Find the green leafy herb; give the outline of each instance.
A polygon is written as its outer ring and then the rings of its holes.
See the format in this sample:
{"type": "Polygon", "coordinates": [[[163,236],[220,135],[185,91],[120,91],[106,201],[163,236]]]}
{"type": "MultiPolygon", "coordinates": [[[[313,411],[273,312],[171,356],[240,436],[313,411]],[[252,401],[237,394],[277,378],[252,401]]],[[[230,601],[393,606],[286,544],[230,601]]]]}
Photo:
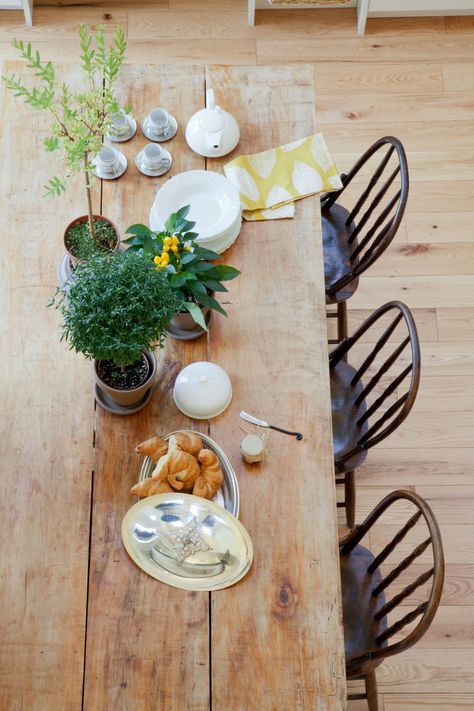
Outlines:
{"type": "Polygon", "coordinates": [[[139,361],[142,350],[163,346],[166,327],[172,316],[180,308],[180,301],[171,287],[165,272],[156,270],[152,262],[145,254],[128,250],[125,254],[116,251],[92,256],[87,262],[79,263],[75,271],[75,280],[70,287],[57,290],[51,302],[61,312],[63,319],[61,339],[69,342],[71,349],[84,354],[86,358],[109,361],[123,367],[139,361]]]}

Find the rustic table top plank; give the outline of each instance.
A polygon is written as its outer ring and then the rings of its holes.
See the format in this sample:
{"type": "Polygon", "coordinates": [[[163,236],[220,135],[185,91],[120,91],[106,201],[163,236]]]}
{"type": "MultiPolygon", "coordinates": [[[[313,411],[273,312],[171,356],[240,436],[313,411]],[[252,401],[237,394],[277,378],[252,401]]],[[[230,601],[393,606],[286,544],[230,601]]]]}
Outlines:
{"type": "MultiPolygon", "coordinates": [[[[151,403],[141,412],[127,417],[116,416],[97,408],[95,426],[94,503],[92,521],[91,556],[85,687],[85,707],[88,711],[104,709],[154,711],[158,709],[205,711],[209,708],[209,665],[208,594],[183,591],[159,583],[144,573],[129,559],[121,540],[121,523],[126,512],[136,499],[130,495],[130,488],[137,480],[142,457],[134,452],[135,444],[157,433],[164,434],[180,428],[189,428],[189,420],[180,414],[172,401],[171,393],[176,373],[188,362],[207,359],[207,340],[202,338],[186,344],[168,339],[165,351],[157,353],[158,364],[157,387],[151,403]]],[[[203,69],[196,67],[133,65],[124,68],[121,81],[123,102],[131,105],[139,124],[151,109],[160,106],[167,108],[178,120],[179,134],[165,145],[173,155],[173,169],[163,178],[154,179],[141,175],[134,165],[135,154],[148,142],[139,129],[137,136],[129,142],[115,145],[128,156],[128,172],[118,181],[103,181],[102,212],[117,223],[122,233],[130,225],[139,222],[147,224],[154,194],[170,176],[186,170],[205,168],[204,160],[185,149],[184,128],[189,117],[202,106],[204,91],[203,69]]]]}
{"type": "MultiPolygon", "coordinates": [[[[227,369],[233,384],[233,403],[223,415],[211,421],[211,436],[224,447],[237,471],[241,495],[241,520],[248,530],[254,543],[254,564],[249,574],[232,588],[212,594],[211,638],[213,711],[244,711],[248,709],[335,710],[345,707],[344,664],[331,429],[324,284],[319,199],[315,197],[298,202],[295,219],[244,224],[239,239],[225,255],[225,262],[242,269],[241,277],[229,283],[228,319],[217,317],[210,332],[209,358],[227,369]],[[305,435],[301,443],[281,433],[272,433],[268,461],[260,465],[244,465],[239,453],[241,409],[305,435]]],[[[271,68],[209,67],[207,76],[208,84],[216,89],[218,103],[238,118],[242,134],[236,153],[252,153],[305,137],[315,131],[313,75],[310,66],[287,67],[276,72],[271,68]]],[[[222,161],[208,161],[208,168],[222,171],[222,161]]]]}
{"type": "MultiPolygon", "coordinates": [[[[60,199],[42,198],[48,177],[61,173],[62,166],[57,155],[44,152],[45,117],[11,96],[1,81],[0,92],[2,124],[0,147],[3,169],[0,174],[0,221],[3,227],[2,252],[2,277],[0,281],[0,347],[3,365],[0,371],[2,452],[0,591],[1,622],[0,637],[0,709],[43,708],[81,710],[89,531],[90,492],[92,465],[93,403],[91,397],[90,365],[58,340],[58,313],[45,307],[56,287],[56,267],[62,252],[62,233],[74,215],[85,214],[87,204],[80,177],[60,199]]],[[[2,73],[8,75],[14,72],[26,75],[24,63],[5,62],[2,73]]],[[[77,80],[77,68],[58,66],[58,70],[69,82],[77,80]]]]}

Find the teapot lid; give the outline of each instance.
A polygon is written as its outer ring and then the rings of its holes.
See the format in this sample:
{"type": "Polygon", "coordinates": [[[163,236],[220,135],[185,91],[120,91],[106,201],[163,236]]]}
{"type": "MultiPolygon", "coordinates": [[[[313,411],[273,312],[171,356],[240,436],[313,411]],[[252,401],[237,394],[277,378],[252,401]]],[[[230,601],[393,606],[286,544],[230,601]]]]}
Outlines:
{"type": "Polygon", "coordinates": [[[203,109],[199,115],[199,126],[203,131],[212,133],[222,131],[225,124],[225,119],[220,107],[215,107],[215,109],[203,109]]]}

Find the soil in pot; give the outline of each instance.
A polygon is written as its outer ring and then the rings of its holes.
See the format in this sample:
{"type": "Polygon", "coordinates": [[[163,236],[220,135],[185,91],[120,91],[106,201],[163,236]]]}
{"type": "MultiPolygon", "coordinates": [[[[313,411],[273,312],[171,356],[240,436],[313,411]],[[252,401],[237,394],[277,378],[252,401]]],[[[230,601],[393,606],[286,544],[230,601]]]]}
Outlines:
{"type": "Polygon", "coordinates": [[[136,389],[145,383],[149,375],[150,367],[148,360],[143,354],[141,361],[124,367],[117,366],[113,361],[104,360],[97,363],[97,373],[101,381],[112,388],[123,391],[136,389]]]}
{"type": "Polygon", "coordinates": [[[95,240],[92,240],[87,216],[72,222],[66,230],[64,240],[67,251],[70,255],[76,259],[86,259],[98,253],[115,249],[118,243],[118,232],[110,221],[100,217],[94,217],[95,240]]]}

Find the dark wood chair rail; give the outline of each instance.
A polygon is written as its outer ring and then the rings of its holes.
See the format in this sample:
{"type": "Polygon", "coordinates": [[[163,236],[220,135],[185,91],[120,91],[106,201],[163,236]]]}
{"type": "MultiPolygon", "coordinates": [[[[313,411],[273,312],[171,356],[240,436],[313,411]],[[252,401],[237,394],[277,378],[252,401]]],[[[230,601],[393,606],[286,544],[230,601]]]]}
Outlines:
{"type": "Polygon", "coordinates": [[[408,415],[414,403],[418,391],[420,376],[420,345],[413,315],[406,305],[398,301],[392,301],[380,307],[350,336],[345,338],[330,354],[329,361],[331,380],[334,455],[336,475],[344,475],[336,479],[337,483],[345,485],[345,499],[338,505],[346,507],[346,520],[350,528],[354,526],[355,506],[355,491],[354,470],[364,462],[369,449],[387,437],[401,425],[408,415]],[[378,321],[393,310],[394,316],[357,370],[349,364],[351,350],[378,321]],[[366,399],[380,383],[390,379],[388,383],[369,406],[366,399]],[[364,384],[363,379],[378,356],[382,357],[382,362],[364,384]],[[394,346],[390,340],[400,323],[404,327],[399,341],[394,346]],[[381,410],[389,397],[396,397],[395,401],[385,410],[381,410]],[[400,372],[395,372],[402,358],[404,359],[400,372]],[[390,354],[384,356],[381,351],[385,346],[390,354]],[[410,356],[405,356],[409,348],[410,356]]]}
{"type": "Polygon", "coordinates": [[[341,175],[343,186],[339,191],[325,195],[321,199],[326,288],[326,304],[337,304],[337,310],[327,314],[338,318],[337,343],[347,335],[347,301],[357,289],[359,277],[380,257],[394,238],[404,214],[409,192],[409,174],[405,151],[399,139],[391,136],[385,136],[374,143],[359,159],[349,172],[341,175]],[[341,200],[347,188],[371,158],[379,152],[384,152],[380,162],[351,209],[342,206],[341,200]],[[395,182],[399,176],[399,187],[395,182]]]}
{"type": "Polygon", "coordinates": [[[365,678],[366,694],[356,698],[367,698],[370,711],[377,711],[377,692],[375,669],[388,657],[404,651],[418,642],[430,626],[440,602],[444,580],[444,555],[439,527],[431,509],[423,498],[411,491],[399,490],[389,494],[378,504],[361,525],[354,528],[340,544],[340,553],[343,596],[346,657],[346,672],[348,678],[365,678]],[[408,518],[407,522],[376,556],[359,544],[388,508],[400,500],[410,501],[417,511],[408,518]],[[380,568],[414,527],[424,522],[427,531],[421,542],[386,574],[382,574],[380,568]],[[417,571],[410,582],[399,592],[386,601],[385,592],[402,573],[406,575],[413,563],[420,563],[420,556],[430,549],[432,553],[432,560],[421,574],[417,571]],[[431,580],[431,586],[420,604],[392,624],[388,622],[388,615],[397,611],[402,602],[431,580]],[[393,636],[403,633],[405,627],[420,617],[417,625],[397,641],[388,643],[393,636]]]}

